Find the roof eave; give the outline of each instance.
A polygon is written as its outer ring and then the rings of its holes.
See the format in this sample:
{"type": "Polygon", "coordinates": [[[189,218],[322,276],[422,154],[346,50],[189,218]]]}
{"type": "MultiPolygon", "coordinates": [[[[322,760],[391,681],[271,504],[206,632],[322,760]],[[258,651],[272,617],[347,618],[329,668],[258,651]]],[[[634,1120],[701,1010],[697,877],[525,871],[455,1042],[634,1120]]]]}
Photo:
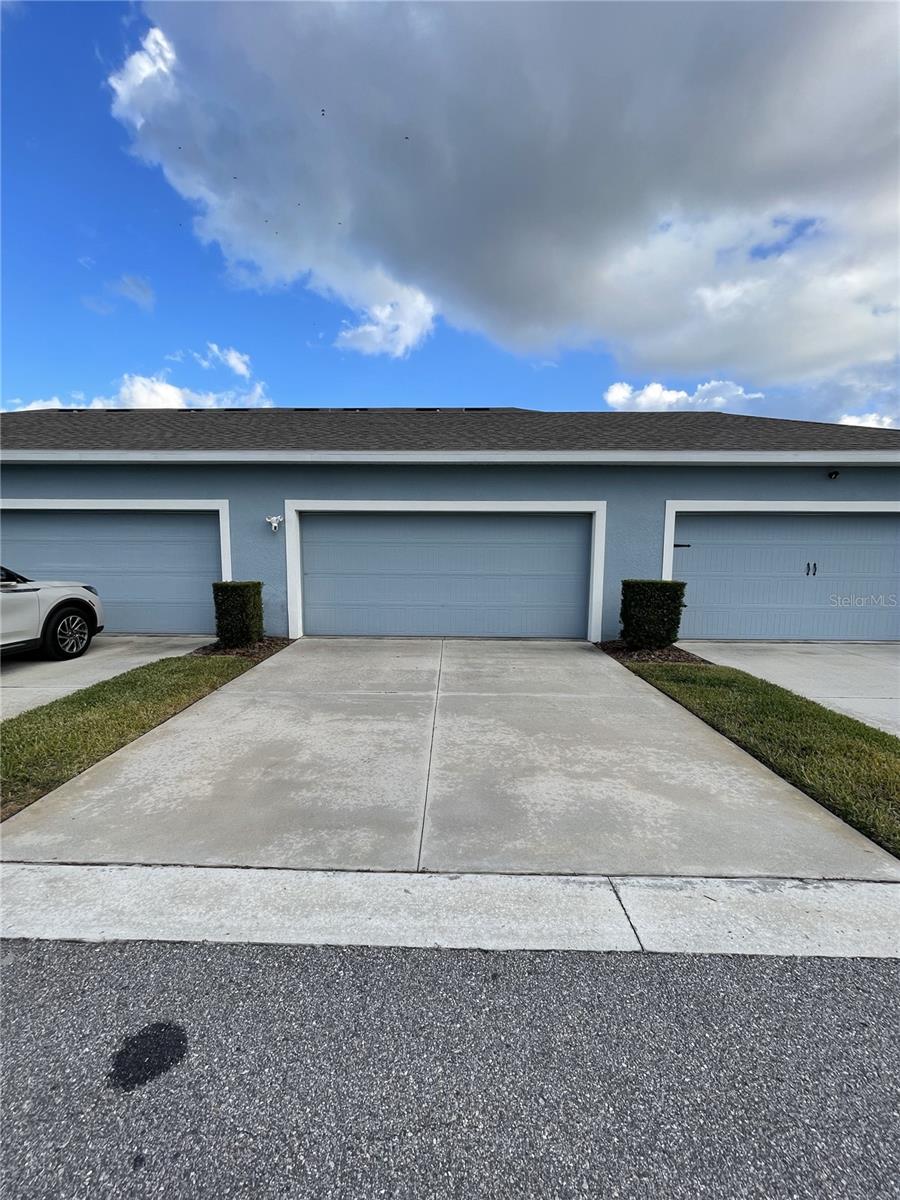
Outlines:
{"type": "Polygon", "coordinates": [[[17,449],[1,451],[0,461],[7,464],[177,464],[278,464],[485,464],[489,465],[540,464],[680,465],[857,464],[883,465],[900,464],[900,449],[856,450],[834,448],[823,450],[534,450],[411,451],[359,450],[117,450],[17,449]]]}

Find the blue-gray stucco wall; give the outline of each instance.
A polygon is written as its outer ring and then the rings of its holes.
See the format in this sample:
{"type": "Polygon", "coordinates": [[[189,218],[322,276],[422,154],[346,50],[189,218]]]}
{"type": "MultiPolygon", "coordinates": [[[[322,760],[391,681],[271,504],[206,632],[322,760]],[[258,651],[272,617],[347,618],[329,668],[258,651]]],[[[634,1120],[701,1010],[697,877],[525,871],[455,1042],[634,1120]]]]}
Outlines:
{"type": "Polygon", "coordinates": [[[233,577],[262,579],[268,633],[287,633],[284,527],[273,537],[265,516],[283,512],[284,499],[376,499],[607,500],[607,518],[603,626],[604,638],[617,635],[620,581],[628,577],[659,577],[661,567],[665,504],[667,499],[830,500],[894,500],[900,492],[900,467],[843,465],[835,458],[841,474],[834,482],[827,478],[828,466],[713,467],[515,466],[310,466],[304,465],[186,466],[9,465],[3,471],[3,493],[6,498],[228,499],[230,503],[233,577]]]}

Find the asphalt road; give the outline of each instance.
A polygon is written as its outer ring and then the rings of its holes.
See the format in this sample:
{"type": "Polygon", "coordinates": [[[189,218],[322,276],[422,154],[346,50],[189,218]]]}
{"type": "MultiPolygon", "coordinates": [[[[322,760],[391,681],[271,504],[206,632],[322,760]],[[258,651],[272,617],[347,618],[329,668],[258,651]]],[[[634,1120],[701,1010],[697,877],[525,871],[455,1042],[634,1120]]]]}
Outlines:
{"type": "Polygon", "coordinates": [[[812,1200],[900,1197],[900,963],[880,961],[210,945],[11,942],[4,949],[4,1198],[205,1197],[502,1198],[563,1197],[812,1200]]]}

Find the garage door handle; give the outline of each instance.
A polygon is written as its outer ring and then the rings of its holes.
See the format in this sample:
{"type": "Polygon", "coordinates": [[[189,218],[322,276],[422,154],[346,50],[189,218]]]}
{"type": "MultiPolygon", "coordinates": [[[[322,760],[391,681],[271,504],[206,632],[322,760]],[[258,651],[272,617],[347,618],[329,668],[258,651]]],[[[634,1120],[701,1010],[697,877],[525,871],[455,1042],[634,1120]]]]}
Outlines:
{"type": "Polygon", "coordinates": [[[806,575],[809,576],[810,574],[811,566],[810,562],[807,562],[806,567],[806,575]]]}
{"type": "Polygon", "coordinates": [[[813,568],[812,572],[813,576],[815,576],[817,572],[817,564],[815,561],[813,564],[813,568]]]}

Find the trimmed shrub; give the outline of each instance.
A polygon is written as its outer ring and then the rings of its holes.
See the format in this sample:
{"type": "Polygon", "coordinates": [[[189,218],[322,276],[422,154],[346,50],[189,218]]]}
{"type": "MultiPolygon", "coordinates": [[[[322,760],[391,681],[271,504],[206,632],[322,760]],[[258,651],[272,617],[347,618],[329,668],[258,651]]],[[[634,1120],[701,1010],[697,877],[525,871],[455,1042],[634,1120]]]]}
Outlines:
{"type": "Polygon", "coordinates": [[[622,626],[622,639],[630,650],[644,650],[661,649],[669,646],[678,639],[685,586],[684,582],[664,580],[641,580],[630,579],[622,581],[622,595],[620,615],[622,626]]]}
{"type": "Polygon", "coordinates": [[[215,609],[217,637],[223,648],[234,648],[250,645],[261,640],[263,635],[262,585],[260,581],[233,581],[212,583],[215,609]]]}

